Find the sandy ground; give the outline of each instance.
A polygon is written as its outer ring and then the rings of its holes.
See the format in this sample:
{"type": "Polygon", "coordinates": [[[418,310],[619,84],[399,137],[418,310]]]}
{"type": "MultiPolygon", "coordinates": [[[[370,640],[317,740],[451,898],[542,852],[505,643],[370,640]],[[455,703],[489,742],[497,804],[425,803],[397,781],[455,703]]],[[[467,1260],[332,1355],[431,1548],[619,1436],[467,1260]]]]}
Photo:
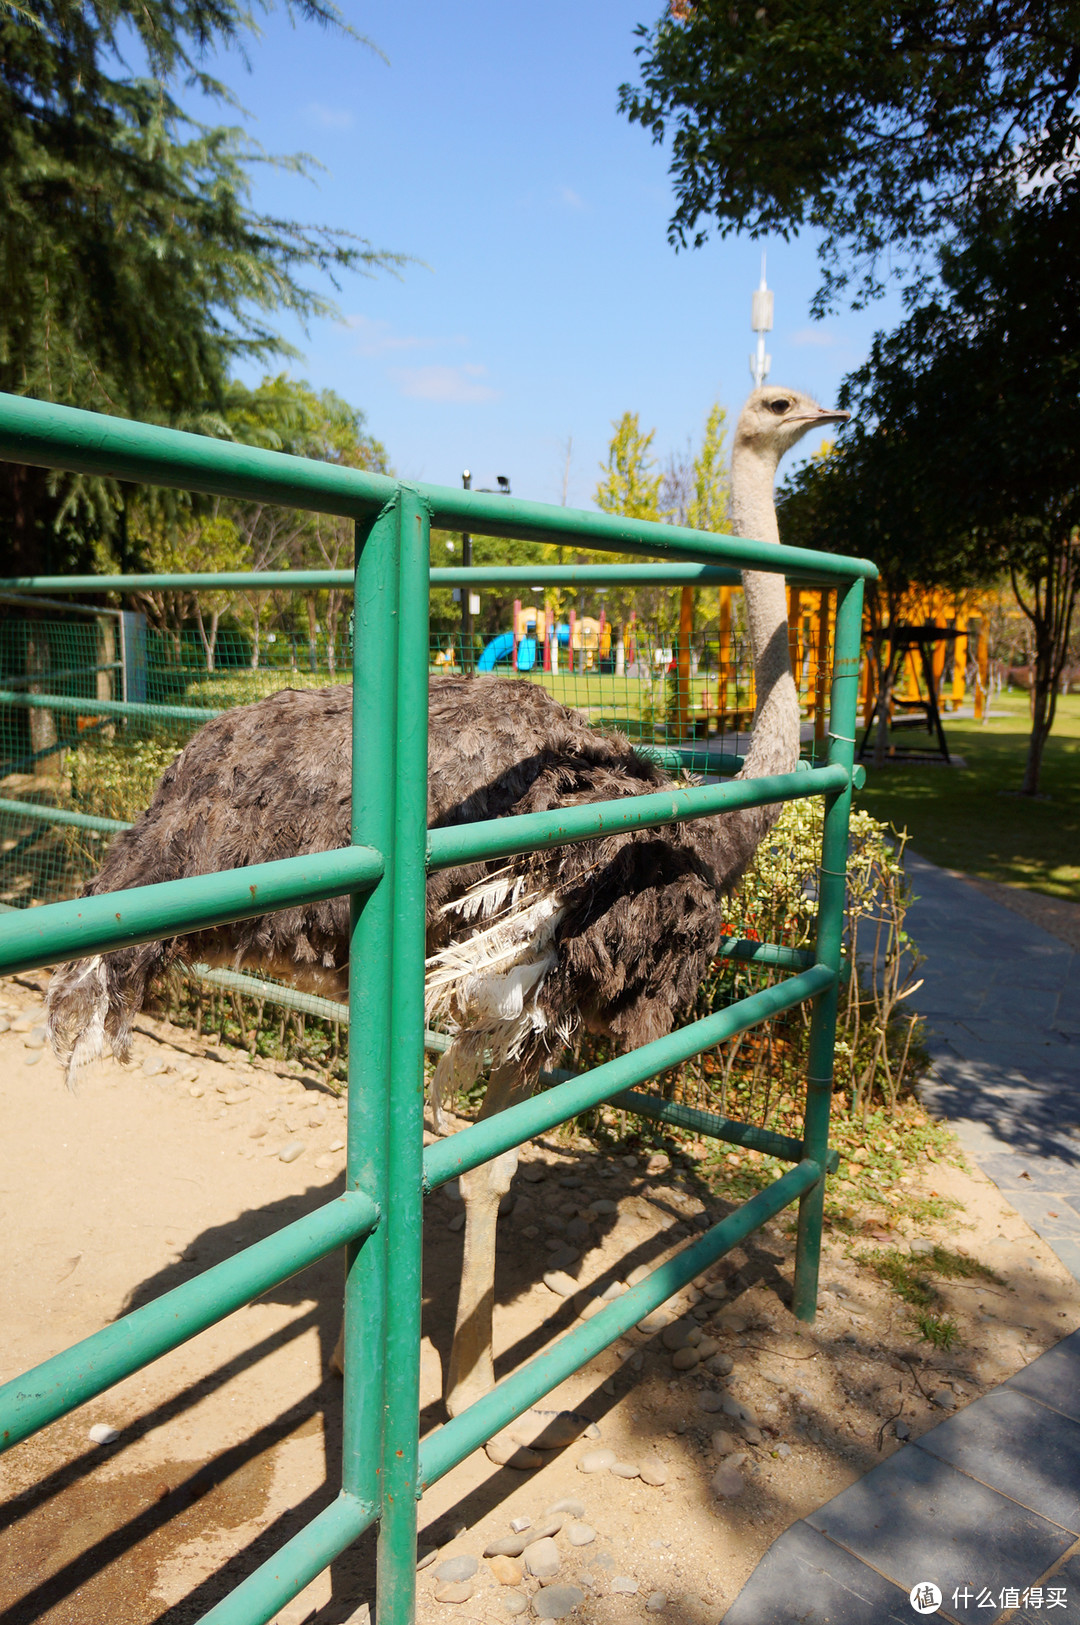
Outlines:
{"type": "MultiPolygon", "coordinates": [[[[992,1266],[1000,1280],[942,1282],[944,1307],[960,1326],[960,1344],[945,1354],[918,1340],[909,1309],[857,1258],[862,1244],[835,1235],[826,1241],[820,1316],[808,1329],[788,1312],[793,1239],[787,1214],[755,1236],[675,1305],[712,1363],[686,1370],[657,1332],[636,1331],[566,1382],[545,1405],[580,1413],[595,1434],[544,1455],[537,1471],[497,1468],[479,1451],[429,1492],[421,1507],[420,1553],[438,1552],[418,1576],[421,1621],[506,1621],[519,1591],[535,1609],[537,1580],[502,1585],[482,1555],[486,1544],[565,1499],[578,1502],[555,1536],[559,1584],[574,1584],[584,1596],[574,1618],[615,1624],[657,1616],[680,1625],[715,1624],[775,1536],[900,1446],[896,1421],[915,1438],[953,1406],[975,1398],[1080,1325],[1080,1288],[988,1181],[939,1161],[917,1177],[964,1208],[936,1237],[992,1266]],[[462,1602],[434,1601],[438,1568],[455,1554],[480,1560],[462,1602]],[[580,1469],[587,1451],[606,1448],[659,1483],[580,1469]],[[727,1395],[745,1407],[742,1422],[718,1409],[727,1395]],[[581,1520],[596,1532],[585,1545],[571,1544],[581,1520]]],[[[338,1316],[339,1262],[324,1261],[0,1458],[0,1613],[9,1624],[189,1625],[336,1494],[342,1385],[325,1371],[338,1316]],[[117,1443],[96,1447],[87,1434],[99,1422],[119,1430],[117,1443]]],[[[140,1020],[133,1065],[100,1064],[70,1094],[51,1055],[34,1046],[41,991],[33,976],[0,983],[0,1094],[3,1135],[3,1381],[319,1204],[341,1184],[344,1107],[316,1079],[246,1062],[161,1023],[140,1020]]],[[[495,1336],[502,1374],[573,1323],[579,1303],[544,1286],[553,1248],[578,1243],[577,1280],[603,1287],[680,1246],[724,1206],[686,1170],[599,1154],[587,1144],[549,1139],[527,1149],[501,1233],[495,1336]]],[[[436,1426],[461,1252],[461,1208],[449,1189],[430,1200],[425,1233],[425,1324],[422,1430],[436,1426]]],[[[365,1538],[278,1617],[282,1625],[362,1623],[371,1586],[373,1542],[365,1538]]]]}

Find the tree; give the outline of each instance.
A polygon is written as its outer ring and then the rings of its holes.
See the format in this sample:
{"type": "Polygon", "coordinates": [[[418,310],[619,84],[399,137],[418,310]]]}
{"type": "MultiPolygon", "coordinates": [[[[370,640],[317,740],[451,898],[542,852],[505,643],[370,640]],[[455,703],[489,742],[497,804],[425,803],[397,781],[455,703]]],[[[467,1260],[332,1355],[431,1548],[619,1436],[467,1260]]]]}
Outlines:
{"type": "Polygon", "coordinates": [[[846,381],[840,397],[860,419],[835,465],[796,483],[791,520],[809,493],[818,508],[818,545],[845,546],[845,536],[857,536],[880,566],[899,548],[913,577],[961,565],[984,580],[1006,573],[1033,628],[1032,730],[1021,792],[1037,793],[1043,749],[1053,721],[1080,583],[1080,478],[1075,471],[1080,419],[1080,179],[1060,183],[1053,196],[1034,193],[1011,206],[986,210],[940,258],[940,292],[920,305],[893,334],[877,337],[867,364],[846,381]]]}
{"type": "Polygon", "coordinates": [[[651,449],[656,430],[642,433],[638,414],[627,411],[612,426],[615,432],[610,443],[606,470],[594,493],[594,501],[601,512],[623,515],[634,519],[658,521],[661,516],[660,497],[663,475],[657,468],[651,449]]]}
{"type": "MultiPolygon", "coordinates": [[[[136,539],[143,569],[152,574],[174,574],[243,570],[246,566],[246,550],[234,522],[222,510],[224,504],[216,500],[207,514],[187,513],[180,521],[141,507],[136,522],[136,539]],[[144,532],[137,528],[145,522],[144,532]]],[[[218,633],[222,617],[230,611],[236,595],[233,590],[207,591],[174,588],[170,589],[141,589],[131,596],[134,604],[146,614],[150,623],[170,636],[176,660],[182,659],[182,640],[185,623],[196,622],[207,671],[214,672],[218,633]]]]}
{"type": "MultiPolygon", "coordinates": [[[[683,453],[671,453],[660,471],[651,452],[656,430],[642,433],[638,414],[627,412],[611,425],[615,431],[594,499],[600,510],[718,533],[728,531],[730,491],[725,445],[726,413],[717,401],[707,414],[701,445],[695,453],[689,439],[683,453]]],[[[611,606],[613,617],[627,614],[632,606],[662,620],[673,621],[675,596],[671,589],[614,589],[611,606]]],[[[613,553],[590,555],[594,562],[633,562],[636,556],[613,553]]],[[[716,590],[702,589],[711,605],[716,590]]]]}
{"type": "Polygon", "coordinates": [[[726,435],[726,412],[717,401],[707,415],[701,446],[695,455],[689,440],[682,455],[671,454],[665,467],[660,494],[660,506],[663,515],[676,525],[716,533],[729,532],[730,480],[724,445],[726,435]]]}
{"type": "MultiPolygon", "coordinates": [[[[215,48],[241,46],[257,24],[238,0],[31,0],[0,8],[0,188],[5,204],[0,236],[0,390],[210,433],[223,433],[230,372],[238,361],[265,360],[289,351],[268,320],[279,309],[306,319],[334,308],[307,280],[316,272],[370,271],[395,261],[350,234],[259,215],[249,206],[251,165],[264,160],[303,170],[304,159],[270,160],[235,127],[205,127],[186,115],[174,95],[178,84],[230,103],[229,92],[201,69],[201,58],[215,48]],[[129,70],[123,52],[141,58],[142,76],[129,70]]],[[[8,541],[10,568],[28,573],[81,561],[93,536],[114,531],[122,503],[116,486],[2,464],[0,471],[0,522],[8,541]]],[[[329,0],[285,0],[294,16],[342,31],[340,15],[329,0]]]]}
{"type": "Polygon", "coordinates": [[[674,0],[653,28],[639,27],[640,84],[620,88],[620,108],[661,142],[670,136],[676,206],[668,231],[673,244],[700,246],[714,224],[721,232],[778,233],[787,237],[809,226],[821,232],[825,278],[817,300],[820,311],[850,286],[853,264],[861,263],[862,277],[854,291],[858,302],[880,290],[883,255],[899,270],[907,249],[917,255],[962,224],[975,200],[985,204],[1021,183],[1057,192],[1074,159],[1080,137],[1080,31],[1075,0],[851,0],[841,7],[828,0],[674,0]]]}

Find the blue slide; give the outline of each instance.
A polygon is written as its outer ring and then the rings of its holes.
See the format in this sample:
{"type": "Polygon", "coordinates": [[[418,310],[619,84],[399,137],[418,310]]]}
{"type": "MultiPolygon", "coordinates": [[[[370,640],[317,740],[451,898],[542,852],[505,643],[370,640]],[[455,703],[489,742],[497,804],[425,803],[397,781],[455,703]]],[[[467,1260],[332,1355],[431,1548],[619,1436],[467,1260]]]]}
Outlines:
{"type": "MultiPolygon", "coordinates": [[[[486,646],[477,664],[477,671],[482,672],[492,672],[497,664],[511,661],[513,653],[513,633],[505,632],[493,638],[486,646]]],[[[536,663],[536,639],[527,636],[519,640],[517,670],[522,671],[531,670],[536,663]]]]}

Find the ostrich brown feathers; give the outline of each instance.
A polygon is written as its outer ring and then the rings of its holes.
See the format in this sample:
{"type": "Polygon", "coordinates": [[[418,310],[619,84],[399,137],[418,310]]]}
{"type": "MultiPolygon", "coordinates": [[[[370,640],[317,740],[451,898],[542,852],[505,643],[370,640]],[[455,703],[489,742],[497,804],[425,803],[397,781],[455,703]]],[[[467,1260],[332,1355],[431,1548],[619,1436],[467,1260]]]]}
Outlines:
{"type": "MultiPolygon", "coordinates": [[[[777,809],[761,808],[440,872],[427,889],[428,954],[434,1006],[460,1035],[455,1064],[475,1069],[481,1049],[502,1048],[532,1074],[580,1028],[610,1033],[624,1048],[669,1032],[678,1011],[690,1004],[722,932],[718,898],[740,878],[777,809]]],[[[286,691],[208,721],[167,771],[147,811],[114,841],[86,896],[340,847],[349,843],[352,690],[339,686],[315,691],[286,691]]],[[[674,782],[616,734],[601,734],[534,685],[520,680],[435,678],[430,687],[429,822],[436,827],[649,793],[674,782]]],[[[348,901],[337,899],[240,922],[220,930],[76,961],[55,972],[47,999],[50,1040],[72,1071],[110,1046],[121,1059],[129,1053],[131,1020],[142,1005],[148,980],[178,958],[257,968],[312,991],[341,994],[347,979],[348,901]]]]}

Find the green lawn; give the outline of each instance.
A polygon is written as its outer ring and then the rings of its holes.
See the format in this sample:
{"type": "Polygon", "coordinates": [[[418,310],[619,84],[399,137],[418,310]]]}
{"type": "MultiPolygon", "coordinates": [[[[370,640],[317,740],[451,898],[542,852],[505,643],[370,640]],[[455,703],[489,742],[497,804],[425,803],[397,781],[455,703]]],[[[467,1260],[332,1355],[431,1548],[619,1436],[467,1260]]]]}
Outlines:
{"type": "MultiPolygon", "coordinates": [[[[933,862],[985,878],[1080,902],[1080,695],[1059,698],[1054,729],[1045,749],[1040,800],[1013,795],[1021,781],[1029,727],[1026,695],[997,697],[991,709],[1005,713],[984,725],[944,718],[950,750],[966,759],[966,770],[935,766],[891,766],[876,772],[869,765],[867,784],[856,800],[875,816],[909,830],[915,850],[933,862]]],[[[913,744],[924,736],[906,732],[902,742],[913,744]]]]}

